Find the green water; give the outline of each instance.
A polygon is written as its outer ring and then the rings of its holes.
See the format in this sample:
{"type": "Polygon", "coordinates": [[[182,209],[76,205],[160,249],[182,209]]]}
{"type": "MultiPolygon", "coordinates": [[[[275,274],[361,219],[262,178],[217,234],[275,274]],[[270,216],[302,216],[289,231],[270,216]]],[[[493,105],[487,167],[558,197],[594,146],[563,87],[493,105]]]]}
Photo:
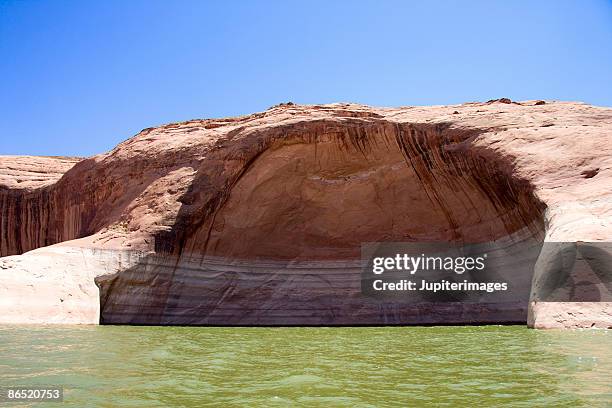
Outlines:
{"type": "Polygon", "coordinates": [[[321,328],[216,328],[103,326],[99,327],[38,327],[0,326],[0,386],[57,384],[65,386],[65,402],[46,405],[83,407],[96,406],[250,406],[272,407],[277,406],[386,406],[411,407],[434,406],[597,407],[612,406],[612,331],[536,331],[517,326],[447,327],[321,328]]]}

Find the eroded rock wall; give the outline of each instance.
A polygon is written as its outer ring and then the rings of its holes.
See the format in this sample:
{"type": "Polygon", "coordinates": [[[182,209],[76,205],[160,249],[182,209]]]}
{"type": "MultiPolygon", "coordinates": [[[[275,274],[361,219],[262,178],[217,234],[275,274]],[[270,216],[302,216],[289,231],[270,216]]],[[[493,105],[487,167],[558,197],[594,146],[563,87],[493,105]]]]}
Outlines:
{"type": "MultiPolygon", "coordinates": [[[[53,248],[75,247],[139,253],[138,262],[77,276],[89,285],[94,278],[100,287],[104,322],[172,323],[201,324],[218,311],[228,319],[249,324],[275,324],[266,310],[289,310],[291,284],[253,286],[261,295],[243,295],[252,292],[247,272],[218,271],[210,276],[188,266],[195,261],[207,266],[210,257],[239,262],[315,262],[318,266],[309,272],[304,282],[324,282],[326,296],[316,289],[300,291],[300,310],[316,310],[308,324],[341,322],[361,309],[351,296],[338,307],[341,288],[327,276],[327,263],[356,261],[359,243],[365,240],[440,240],[459,243],[486,242],[516,235],[536,241],[612,241],[611,142],[612,110],[573,103],[508,103],[504,100],[451,106],[378,108],[347,104],[305,106],[285,104],[257,114],[237,118],[188,121],[145,130],[107,153],[81,161],[58,179],[25,189],[0,180],[2,256],[58,242],[53,248]],[[254,301],[275,307],[253,310],[254,301]]],[[[424,314],[398,311],[396,321],[369,309],[364,315],[400,324],[453,321],[467,323],[487,322],[515,320],[517,307],[509,314],[496,304],[480,314],[443,305],[424,314]]],[[[532,302],[531,326],[546,327],[551,315],[532,302]]],[[[6,270],[21,257],[9,257],[6,270]]],[[[11,274],[11,288],[21,285],[11,274]]],[[[37,273],[37,262],[31,262],[31,273],[37,273]]],[[[281,324],[292,316],[283,316],[275,322],[281,324]]],[[[300,282],[289,273],[287,282],[300,282]]],[[[350,288],[352,280],[347,275],[343,278],[350,288]]],[[[39,256],[35,251],[22,256],[39,256]]]]}
{"type": "Polygon", "coordinates": [[[136,251],[97,249],[74,246],[50,246],[31,251],[23,255],[0,258],[0,324],[100,324],[100,294],[94,278],[118,273],[137,264],[144,254],[136,251]]]}
{"type": "Polygon", "coordinates": [[[63,239],[51,224],[55,216],[55,208],[64,203],[57,203],[51,187],[80,159],[75,158],[19,156],[0,156],[0,256],[19,254],[35,248],[50,245],[66,239],[74,238],[75,234],[69,234],[63,239]]]}

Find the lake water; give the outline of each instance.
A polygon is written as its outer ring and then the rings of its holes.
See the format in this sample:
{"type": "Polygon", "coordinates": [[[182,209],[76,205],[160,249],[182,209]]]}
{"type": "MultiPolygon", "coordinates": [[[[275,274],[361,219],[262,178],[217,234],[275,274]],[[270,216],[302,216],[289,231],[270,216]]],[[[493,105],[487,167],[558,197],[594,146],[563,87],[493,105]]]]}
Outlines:
{"type": "Polygon", "coordinates": [[[65,404],[48,403],[47,406],[134,406],[145,407],[168,406],[346,406],[376,406],[421,407],[425,406],[598,407],[612,406],[612,331],[537,331],[517,326],[310,328],[132,327],[126,326],[52,327],[0,326],[0,386],[64,385],[65,404]]]}

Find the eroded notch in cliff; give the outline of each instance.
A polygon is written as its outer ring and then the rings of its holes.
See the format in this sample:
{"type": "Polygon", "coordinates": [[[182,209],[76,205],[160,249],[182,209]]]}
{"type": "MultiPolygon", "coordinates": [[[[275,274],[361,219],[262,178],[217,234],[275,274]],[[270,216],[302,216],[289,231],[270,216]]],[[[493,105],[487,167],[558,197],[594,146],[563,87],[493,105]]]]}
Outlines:
{"type": "Polygon", "coordinates": [[[542,203],[537,200],[529,183],[515,176],[511,160],[476,145],[479,130],[454,129],[450,124],[400,124],[391,122],[352,119],[341,123],[311,123],[295,129],[276,129],[267,133],[251,135],[250,145],[218,151],[218,157],[203,164],[196,177],[185,211],[180,211],[174,231],[157,237],[158,249],[187,254],[220,256],[239,259],[353,259],[358,258],[360,243],[376,241],[440,241],[464,243],[493,241],[524,230],[523,234],[542,237],[542,203]]]}

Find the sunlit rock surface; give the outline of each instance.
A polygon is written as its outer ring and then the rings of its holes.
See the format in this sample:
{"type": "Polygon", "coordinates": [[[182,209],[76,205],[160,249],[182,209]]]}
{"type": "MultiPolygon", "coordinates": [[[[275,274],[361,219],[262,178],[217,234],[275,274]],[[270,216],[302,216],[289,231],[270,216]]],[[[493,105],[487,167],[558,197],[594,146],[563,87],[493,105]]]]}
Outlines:
{"type": "Polygon", "coordinates": [[[605,302],[586,302],[570,320],[563,303],[536,300],[477,305],[445,303],[422,305],[378,302],[360,297],[358,261],[362,242],[386,241],[476,243],[501,241],[514,237],[512,242],[612,242],[612,109],[574,103],[500,100],[451,106],[376,108],[353,104],[307,105],[281,104],[264,112],[238,118],[195,120],[146,129],[109,152],[85,159],[0,156],[0,267],[0,322],[189,324],[411,324],[528,322],[533,327],[611,327],[610,309],[605,302]]]}

